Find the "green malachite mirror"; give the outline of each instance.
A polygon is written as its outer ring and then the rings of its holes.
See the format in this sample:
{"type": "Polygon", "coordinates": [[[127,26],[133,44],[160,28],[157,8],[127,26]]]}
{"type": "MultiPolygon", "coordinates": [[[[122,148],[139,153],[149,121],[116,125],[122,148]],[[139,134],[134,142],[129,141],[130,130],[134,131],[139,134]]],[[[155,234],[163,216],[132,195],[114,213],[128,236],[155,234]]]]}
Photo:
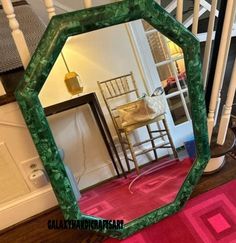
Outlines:
{"type": "Polygon", "coordinates": [[[74,194],[63,163],[42,106],[38,96],[46,80],[64,45],[69,37],[120,24],[142,19],[144,20],[170,40],[178,45],[182,50],[184,54],[184,59],[187,78],[188,93],[191,107],[191,115],[196,146],[196,159],[185,179],[176,197],[171,202],[141,216],[125,224],[123,229],[117,230],[104,229],[99,231],[110,236],[118,238],[124,238],[143,228],[177,212],[185,203],[188,199],[194,187],[198,181],[210,157],[210,153],[208,141],[205,105],[201,72],[200,51],[200,46],[198,40],[184,27],[166,12],[153,0],[125,0],[119,2],[93,8],[60,15],[53,17],[36,50],[27,68],[26,72],[15,93],[18,102],[36,147],[49,177],[56,196],[64,215],[65,219],[78,220],[86,219],[99,221],[101,218],[85,214],[81,212],[74,194]]]}

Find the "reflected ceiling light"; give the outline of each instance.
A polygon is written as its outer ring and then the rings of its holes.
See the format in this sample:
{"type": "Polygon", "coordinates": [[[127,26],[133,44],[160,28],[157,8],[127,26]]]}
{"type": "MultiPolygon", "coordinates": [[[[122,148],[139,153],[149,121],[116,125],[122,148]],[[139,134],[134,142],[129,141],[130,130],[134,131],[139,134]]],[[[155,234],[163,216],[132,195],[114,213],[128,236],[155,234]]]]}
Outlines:
{"type": "MultiPolygon", "coordinates": [[[[172,57],[176,57],[180,55],[182,55],[182,49],[177,45],[173,42],[169,40],[167,42],[171,56],[172,57]]],[[[178,74],[180,73],[180,71],[177,60],[175,60],[175,63],[178,74]]]]}
{"type": "Polygon", "coordinates": [[[72,72],[70,71],[66,61],[65,58],[64,54],[61,51],[61,55],[63,59],[65,65],[68,72],[68,74],[67,72],[64,79],[68,92],[73,95],[78,95],[83,92],[83,89],[82,82],[79,75],[75,72],[72,72]]]}

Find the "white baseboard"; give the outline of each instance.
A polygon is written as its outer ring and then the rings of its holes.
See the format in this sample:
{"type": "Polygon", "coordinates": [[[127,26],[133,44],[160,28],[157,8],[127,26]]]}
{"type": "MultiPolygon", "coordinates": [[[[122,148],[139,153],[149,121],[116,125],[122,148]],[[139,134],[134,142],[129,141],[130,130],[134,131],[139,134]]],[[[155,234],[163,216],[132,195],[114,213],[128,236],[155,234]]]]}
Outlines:
{"type": "Polygon", "coordinates": [[[13,225],[18,223],[24,220],[40,213],[44,211],[57,205],[58,203],[55,196],[53,191],[50,185],[43,188],[28,194],[19,198],[15,200],[1,205],[0,210],[0,230],[2,230],[13,225]]]}

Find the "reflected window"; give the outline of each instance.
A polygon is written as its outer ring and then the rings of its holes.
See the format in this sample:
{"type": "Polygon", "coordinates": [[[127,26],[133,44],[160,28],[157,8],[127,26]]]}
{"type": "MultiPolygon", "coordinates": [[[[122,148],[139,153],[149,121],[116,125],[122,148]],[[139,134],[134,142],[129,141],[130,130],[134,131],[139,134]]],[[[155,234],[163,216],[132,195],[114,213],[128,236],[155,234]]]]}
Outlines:
{"type": "Polygon", "coordinates": [[[177,95],[172,97],[168,99],[167,99],[169,107],[170,107],[170,111],[172,115],[175,125],[177,125],[185,122],[188,121],[184,107],[182,100],[180,95],[177,95]]]}
{"type": "Polygon", "coordinates": [[[155,66],[163,88],[165,92],[170,111],[175,125],[179,125],[180,124],[191,120],[189,113],[189,102],[187,93],[188,91],[186,83],[187,81],[183,52],[181,48],[173,42],[159,32],[150,25],[146,21],[142,20],[143,28],[149,44],[155,66]]]}

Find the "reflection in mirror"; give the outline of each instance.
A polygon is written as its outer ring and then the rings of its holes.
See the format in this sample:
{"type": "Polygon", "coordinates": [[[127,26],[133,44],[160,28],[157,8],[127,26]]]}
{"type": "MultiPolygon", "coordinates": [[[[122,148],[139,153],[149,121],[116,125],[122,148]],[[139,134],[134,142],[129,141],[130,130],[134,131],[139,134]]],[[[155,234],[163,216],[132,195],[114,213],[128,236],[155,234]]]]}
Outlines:
{"type": "Polygon", "coordinates": [[[122,219],[127,223],[169,203],[173,202],[194,162],[195,154],[195,147],[191,119],[186,75],[182,50],[176,45],[144,21],[135,22],[143,28],[142,39],[149,47],[149,54],[152,61],[148,64],[154,66],[156,80],[154,85],[145,78],[124,24],[72,37],[68,39],[62,51],[63,55],[59,56],[39,96],[42,105],[51,111],[46,114],[57,145],[64,153],[64,162],[73,173],[75,180],[70,178],[76,192],[78,203],[82,213],[108,219],[122,219]],[[74,72],[80,76],[79,82],[83,81],[83,90],[77,95],[69,93],[65,81],[65,76],[69,72],[74,72]],[[109,132],[112,137],[118,154],[118,158],[109,138],[109,132]],[[126,172],[127,177],[125,177],[119,165],[119,159],[126,172]],[[98,115],[99,111],[105,116],[106,124],[102,121],[102,116],[98,115]],[[121,176],[118,178],[114,160],[121,176]],[[91,93],[95,93],[95,99],[91,100],[91,93]],[[72,99],[79,102],[67,103],[72,99]],[[112,148],[112,157],[109,151],[109,147],[112,148]],[[107,123],[109,131],[104,130],[107,123]],[[57,109],[52,105],[57,104],[57,109]]]}

